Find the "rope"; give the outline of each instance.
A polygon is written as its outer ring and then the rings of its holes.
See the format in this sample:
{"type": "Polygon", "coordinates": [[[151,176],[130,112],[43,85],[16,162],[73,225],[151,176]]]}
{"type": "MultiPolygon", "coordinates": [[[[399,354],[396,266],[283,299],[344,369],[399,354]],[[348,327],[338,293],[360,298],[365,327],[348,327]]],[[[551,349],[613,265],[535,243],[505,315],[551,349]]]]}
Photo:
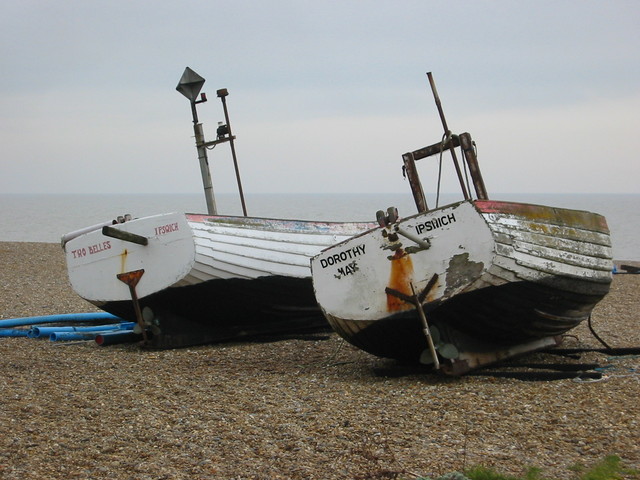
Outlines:
{"type": "Polygon", "coordinates": [[[305,368],[316,366],[322,366],[326,368],[333,366],[344,364],[353,363],[352,361],[348,362],[333,362],[336,358],[345,344],[345,340],[341,337],[339,343],[335,350],[328,358],[315,361],[307,363],[302,363],[297,366],[305,368]]]}
{"type": "MultiPolygon", "coordinates": [[[[439,200],[441,188],[442,166],[444,147],[448,141],[452,141],[452,137],[456,136],[451,131],[447,131],[443,136],[441,141],[439,157],[438,176],[436,194],[435,208],[439,208],[439,200]]],[[[471,196],[471,190],[468,170],[462,145],[460,145],[460,151],[464,172],[464,179],[465,187],[469,195],[471,196]]],[[[474,143],[474,150],[475,148],[475,141],[474,143]]]]}
{"type": "MultiPolygon", "coordinates": [[[[636,381],[640,381],[640,372],[637,367],[629,366],[624,366],[613,364],[603,366],[593,369],[597,372],[601,373],[602,377],[600,381],[604,381],[613,378],[618,378],[633,377],[636,381]]],[[[640,355],[627,355],[620,357],[611,357],[607,358],[607,362],[619,362],[623,360],[635,359],[640,358],[640,355]]],[[[579,381],[586,382],[590,380],[579,380],[575,379],[574,381],[579,381]]]]}
{"type": "Polygon", "coordinates": [[[588,327],[591,332],[596,339],[606,348],[609,350],[612,350],[612,347],[610,346],[602,339],[600,337],[595,331],[592,326],[592,319],[591,315],[589,315],[588,320],[588,327]]]}

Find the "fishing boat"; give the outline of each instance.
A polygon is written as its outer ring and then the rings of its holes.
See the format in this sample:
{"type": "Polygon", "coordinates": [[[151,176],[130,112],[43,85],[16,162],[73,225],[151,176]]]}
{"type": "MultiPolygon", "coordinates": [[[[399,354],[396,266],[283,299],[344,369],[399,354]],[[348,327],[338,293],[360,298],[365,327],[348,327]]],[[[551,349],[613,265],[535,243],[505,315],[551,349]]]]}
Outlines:
{"type": "Polygon", "coordinates": [[[202,125],[198,120],[196,105],[207,100],[200,92],[204,79],[187,67],[177,87],[191,102],[194,130],[207,206],[207,214],[167,213],[134,219],[128,214],[64,235],[62,241],[71,287],[82,297],[103,310],[136,323],[136,331],[143,336],[143,344],[153,348],[173,348],[207,343],[258,334],[288,333],[312,329],[330,329],[315,300],[310,273],[310,258],[329,246],[372,228],[375,223],[308,221],[251,217],[247,216],[226,102],[227,89],[217,91],[222,102],[226,123],[218,126],[216,140],[205,141],[202,125]],[[226,216],[217,214],[206,149],[227,142],[231,147],[244,216],[226,216]]]}
{"type": "Polygon", "coordinates": [[[447,374],[459,375],[506,358],[560,344],[563,334],[589,318],[594,307],[609,292],[613,265],[609,231],[605,218],[595,213],[547,206],[490,200],[479,167],[472,137],[467,133],[453,135],[448,128],[432,75],[428,74],[445,133],[442,141],[403,155],[404,170],[410,183],[418,213],[402,219],[394,207],[378,212],[376,227],[328,248],[312,259],[312,276],[316,298],[332,328],[350,343],[377,356],[424,364],[447,374]],[[417,160],[450,152],[464,198],[457,203],[429,209],[416,165],[417,160]],[[462,169],[456,153],[458,146],[461,151],[462,169]]]}
{"type": "Polygon", "coordinates": [[[200,214],[168,213],[101,225],[87,231],[66,235],[63,241],[70,282],[76,293],[101,309],[124,319],[138,322],[137,331],[145,335],[145,345],[156,348],[174,348],[225,340],[247,335],[293,332],[313,328],[329,328],[315,300],[310,276],[309,259],[322,249],[370,228],[371,224],[304,221],[200,214]]]}

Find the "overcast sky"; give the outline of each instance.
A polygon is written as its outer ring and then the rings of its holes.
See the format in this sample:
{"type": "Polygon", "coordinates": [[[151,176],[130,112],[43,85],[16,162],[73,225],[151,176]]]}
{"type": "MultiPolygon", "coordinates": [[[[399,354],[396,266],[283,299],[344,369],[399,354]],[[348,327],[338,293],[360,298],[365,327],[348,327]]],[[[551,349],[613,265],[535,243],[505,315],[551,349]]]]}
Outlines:
{"type": "MultiPolygon", "coordinates": [[[[640,120],[640,2],[634,0],[402,1],[284,1],[169,1],[5,0],[0,7],[1,69],[0,80],[0,193],[197,193],[202,189],[188,101],[174,90],[186,65],[205,77],[209,101],[198,106],[207,139],[212,139],[223,111],[215,93],[220,87],[229,89],[228,103],[245,193],[403,192],[408,188],[401,171],[401,154],[441,140],[442,128],[425,73],[432,70],[449,126],[454,133],[470,132],[478,146],[479,159],[489,192],[640,193],[640,163],[637,157],[640,120]]],[[[234,192],[235,184],[228,145],[222,145],[209,153],[216,192],[234,192]]],[[[426,191],[435,189],[435,159],[420,164],[426,191]]],[[[446,181],[443,188],[454,192],[456,182],[446,181]]]]}

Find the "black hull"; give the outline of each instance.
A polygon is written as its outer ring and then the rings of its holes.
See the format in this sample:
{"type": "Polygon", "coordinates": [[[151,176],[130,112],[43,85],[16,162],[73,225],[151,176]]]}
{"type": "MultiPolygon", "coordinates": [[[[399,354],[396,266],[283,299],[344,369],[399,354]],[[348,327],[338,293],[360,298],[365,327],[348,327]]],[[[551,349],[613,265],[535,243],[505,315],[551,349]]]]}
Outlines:
{"type": "MultiPolygon", "coordinates": [[[[192,286],[169,288],[138,300],[147,320],[148,346],[152,348],[167,349],[218,342],[245,336],[277,333],[281,334],[307,330],[327,330],[331,329],[316,302],[310,278],[295,278],[280,276],[267,276],[249,280],[239,279],[212,280],[192,286]]],[[[132,301],[119,301],[103,304],[99,308],[130,321],[137,321],[132,301]]]]}
{"type": "MultiPolygon", "coordinates": [[[[596,288],[590,283],[584,294],[560,289],[553,285],[522,281],[498,286],[493,286],[458,295],[440,304],[430,304],[424,308],[430,326],[434,327],[440,342],[454,344],[461,351],[485,351],[503,349],[548,337],[556,337],[575,327],[588,318],[595,305],[605,296],[609,289],[609,284],[601,284],[596,288]]],[[[355,321],[332,319],[335,329],[352,344],[374,355],[411,362],[419,362],[428,348],[421,321],[413,309],[362,325],[355,321]]]]}

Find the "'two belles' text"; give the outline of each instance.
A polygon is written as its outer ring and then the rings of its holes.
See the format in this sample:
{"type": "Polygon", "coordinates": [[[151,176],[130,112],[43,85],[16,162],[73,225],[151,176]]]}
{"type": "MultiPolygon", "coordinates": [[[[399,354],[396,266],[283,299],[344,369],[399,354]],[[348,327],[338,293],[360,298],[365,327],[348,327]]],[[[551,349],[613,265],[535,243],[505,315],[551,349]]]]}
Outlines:
{"type": "Polygon", "coordinates": [[[77,249],[71,250],[71,255],[72,253],[74,259],[85,257],[88,255],[92,255],[107,250],[111,249],[111,241],[107,240],[87,247],[82,247],[77,249]]]}

